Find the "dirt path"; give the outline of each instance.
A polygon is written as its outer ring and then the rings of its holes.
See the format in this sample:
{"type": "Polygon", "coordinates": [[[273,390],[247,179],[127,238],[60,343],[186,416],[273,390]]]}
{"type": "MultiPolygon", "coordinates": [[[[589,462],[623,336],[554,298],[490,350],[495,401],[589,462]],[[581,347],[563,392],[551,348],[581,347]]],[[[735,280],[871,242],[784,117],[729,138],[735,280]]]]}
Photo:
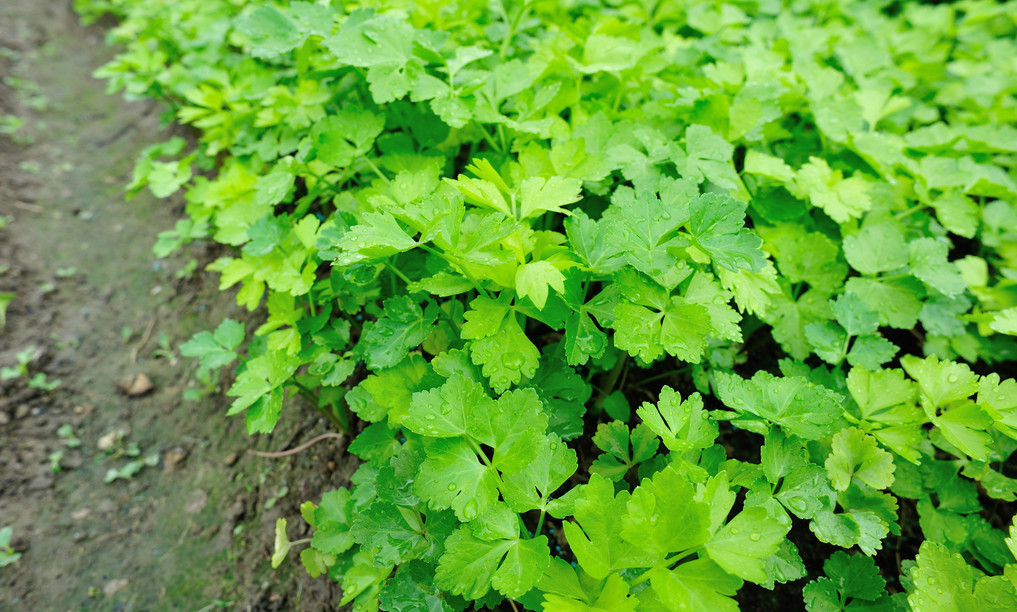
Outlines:
{"type": "MultiPolygon", "coordinates": [[[[101,28],[80,28],[67,0],[2,0],[0,12],[0,227],[0,299],[13,294],[0,335],[0,367],[15,368],[0,379],[0,528],[12,525],[21,560],[0,569],[0,610],[321,610],[336,593],[326,581],[310,581],[293,565],[274,573],[268,563],[275,518],[288,515],[296,525],[297,504],[336,486],[349,474],[337,446],[328,443],[294,458],[273,462],[244,454],[251,442],[239,421],[226,421],[221,397],[214,393],[195,403],[182,399],[191,382],[191,360],[180,358],[176,347],[194,332],[210,328],[226,316],[243,319],[229,296],[218,295],[214,279],[185,273],[192,259],[207,261],[211,254],[200,250],[159,262],[149,252],[157,234],[173,225],[180,206],[156,201],[146,194],[125,205],[121,194],[139,150],[168,136],[160,127],[158,107],[148,103],[127,103],[104,94],[104,85],[89,76],[110,54],[103,46],[101,28]],[[117,388],[121,379],[146,375],[154,389],[133,397],[117,388]],[[133,463],[137,474],[106,483],[110,469],[123,469],[133,463]]],[[[279,449],[327,430],[313,418],[295,416],[274,437],[257,441],[258,448],[279,449]]]]}

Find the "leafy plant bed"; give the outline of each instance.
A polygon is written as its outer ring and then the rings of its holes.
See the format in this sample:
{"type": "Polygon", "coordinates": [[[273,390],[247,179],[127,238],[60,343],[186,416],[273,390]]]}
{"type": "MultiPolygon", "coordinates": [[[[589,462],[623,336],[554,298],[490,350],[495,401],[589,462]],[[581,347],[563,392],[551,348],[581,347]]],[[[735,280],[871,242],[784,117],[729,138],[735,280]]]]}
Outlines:
{"type": "Polygon", "coordinates": [[[565,2],[235,3],[224,0],[78,0],[86,18],[110,12],[122,20],[110,38],[125,50],[100,72],[114,89],[165,100],[174,119],[198,130],[198,149],[175,139],[145,152],[129,189],[166,194],[185,188],[188,215],[155,246],[163,254],[194,240],[214,240],[237,250],[209,266],[249,309],[268,308],[264,324],[251,331],[231,319],[182,346],[207,382],[239,358],[230,416],[244,414],[250,433],[270,433],[284,413],[308,404],[353,439],[348,449],[363,460],[352,484],[301,506],[313,537],[291,543],[286,519],[277,523],[277,566],[295,549],[308,572],[338,581],[355,610],[731,610],[804,605],[809,610],[1008,610],[1017,608],[1012,454],[1017,444],[1017,384],[1011,378],[1017,336],[1016,18],[1006,3],[973,1],[934,5],[905,2],[565,2]]]}

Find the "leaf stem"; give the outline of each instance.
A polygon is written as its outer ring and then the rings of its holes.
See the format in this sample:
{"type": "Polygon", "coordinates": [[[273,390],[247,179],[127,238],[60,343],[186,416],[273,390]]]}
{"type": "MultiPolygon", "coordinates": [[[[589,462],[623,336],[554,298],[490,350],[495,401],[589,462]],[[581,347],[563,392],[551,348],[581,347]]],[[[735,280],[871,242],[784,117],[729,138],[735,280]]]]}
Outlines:
{"type": "Polygon", "coordinates": [[[366,156],[362,158],[379,177],[387,184],[391,186],[391,182],[389,178],[383,174],[376,164],[368,157],[366,156]]]}
{"type": "Polygon", "coordinates": [[[484,139],[493,150],[500,153],[504,151],[492,138],[483,125],[478,122],[475,122],[478,128],[484,139]]]}
{"type": "Polygon", "coordinates": [[[412,283],[412,280],[410,279],[402,272],[390,262],[386,262],[385,264],[387,268],[408,285],[412,283]]]}
{"type": "Polygon", "coordinates": [[[533,534],[533,539],[540,535],[545,518],[546,514],[546,508],[541,508],[536,528],[533,534]]]}
{"type": "Polygon", "coordinates": [[[894,219],[902,219],[907,217],[926,208],[927,205],[923,203],[920,203],[905,210],[894,213],[894,219]]]}
{"type": "Polygon", "coordinates": [[[434,248],[430,247],[425,244],[420,244],[419,247],[427,252],[444,260],[457,269],[473,286],[477,291],[485,297],[491,299],[490,295],[478,282],[471,274],[464,269],[456,258],[450,256],[445,253],[434,248]]]}

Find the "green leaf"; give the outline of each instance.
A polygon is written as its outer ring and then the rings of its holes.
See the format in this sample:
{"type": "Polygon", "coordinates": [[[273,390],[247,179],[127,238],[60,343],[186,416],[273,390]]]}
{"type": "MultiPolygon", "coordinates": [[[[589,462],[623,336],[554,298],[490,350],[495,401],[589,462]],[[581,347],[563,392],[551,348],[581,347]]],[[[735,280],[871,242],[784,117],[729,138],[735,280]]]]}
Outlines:
{"type": "Polygon", "coordinates": [[[216,369],[227,365],[235,360],[238,356],[235,350],[244,340],[245,332],[243,324],[231,319],[224,319],[214,332],[200,332],[179,347],[183,356],[200,358],[201,367],[207,369],[216,369]]]}
{"type": "Polygon", "coordinates": [[[819,439],[839,430],[844,426],[842,400],[841,396],[827,389],[811,383],[804,378],[796,377],[777,378],[764,371],[759,371],[748,381],[735,375],[721,372],[715,373],[718,396],[724,404],[739,414],[729,417],[744,426],[752,425],[754,430],[763,433],[769,428],[767,423],[777,424],[791,434],[807,439],[819,439]],[[763,421],[751,420],[750,414],[763,421]]]}
{"type": "Polygon", "coordinates": [[[305,37],[287,15],[270,6],[261,6],[237,21],[237,30],[251,39],[252,47],[252,53],[257,57],[272,57],[292,50],[301,44],[305,37]]]}
{"type": "Polygon", "coordinates": [[[629,584],[617,574],[610,574],[606,579],[587,586],[581,586],[575,575],[575,571],[563,560],[554,558],[550,567],[556,571],[545,573],[538,586],[544,593],[543,612],[635,612],[639,603],[637,598],[629,595],[629,584]]]}
{"type": "Polygon", "coordinates": [[[726,571],[743,579],[758,583],[766,582],[767,578],[763,565],[763,560],[777,552],[779,545],[783,540],[790,528],[790,523],[782,524],[772,517],[762,507],[751,507],[743,510],[722,528],[712,535],[705,545],[705,549],[710,558],[726,571]]]}
{"type": "Polygon", "coordinates": [[[453,612],[453,608],[447,600],[447,594],[443,593],[434,583],[434,572],[431,567],[418,561],[398,565],[396,572],[385,584],[379,595],[379,601],[383,609],[393,612],[453,612]]]}
{"type": "Polygon", "coordinates": [[[853,343],[847,355],[847,360],[849,364],[872,370],[876,370],[889,361],[896,355],[899,349],[896,345],[880,336],[871,334],[858,337],[853,343]]]}
{"type": "Polygon", "coordinates": [[[421,466],[419,477],[415,480],[414,491],[422,498],[428,500],[432,507],[439,509],[452,508],[460,521],[469,522],[498,500],[497,475],[494,469],[481,463],[476,453],[465,439],[439,439],[427,446],[427,456],[421,466]]]}
{"type": "Polygon", "coordinates": [[[967,286],[959,271],[953,263],[947,261],[949,246],[933,238],[922,238],[909,242],[909,262],[912,274],[918,278],[929,287],[949,296],[953,296],[963,293],[967,286]]]}
{"type": "Polygon", "coordinates": [[[705,449],[712,445],[718,434],[718,426],[710,420],[703,406],[702,398],[699,393],[694,393],[683,401],[678,393],[666,385],[662,389],[656,406],[646,401],[636,412],[650,430],[659,436],[668,449],[680,453],[698,449],[705,449]]]}
{"type": "Polygon", "coordinates": [[[737,602],[732,598],[742,586],[742,580],[728,573],[712,560],[703,558],[678,565],[675,569],[669,570],[657,567],[650,572],[650,583],[659,598],[672,610],[708,610],[720,612],[737,612],[739,608],[737,602]]]}
{"type": "Polygon", "coordinates": [[[871,436],[856,428],[852,427],[837,433],[832,439],[832,451],[825,463],[831,481],[835,488],[841,491],[845,491],[855,478],[876,490],[888,488],[894,481],[893,473],[895,468],[891,454],[879,448],[876,440],[871,436]]]}
{"type": "Polygon", "coordinates": [[[353,502],[347,489],[340,488],[323,494],[321,502],[314,512],[315,528],[310,545],[320,552],[328,554],[341,554],[350,549],[354,544],[354,538],[349,529],[350,522],[353,516],[353,502]]]}
{"type": "Polygon", "coordinates": [[[870,275],[897,270],[908,265],[909,257],[908,245],[903,228],[899,224],[886,222],[864,226],[858,233],[846,235],[843,240],[844,256],[852,267],[863,274],[870,275]]]}
{"type": "Polygon", "coordinates": [[[650,567],[655,559],[635,545],[623,539],[618,518],[625,514],[630,496],[625,490],[615,495],[613,483],[594,474],[588,483],[582,487],[580,495],[575,501],[574,522],[563,522],[563,529],[571,549],[583,571],[595,578],[603,579],[616,570],[637,567],[650,567]]]}
{"type": "MultiPolygon", "coordinates": [[[[276,522],[275,529],[274,551],[271,560],[271,564],[274,569],[278,568],[286,558],[292,545],[286,533],[286,518],[278,518],[276,522]]],[[[0,543],[1,545],[6,543],[0,543]]]]}
{"type": "Polygon", "coordinates": [[[368,68],[367,78],[370,84],[371,93],[375,103],[382,104],[393,101],[407,94],[412,84],[411,73],[406,67],[420,62],[414,59],[414,45],[418,35],[409,23],[393,15],[381,15],[362,10],[347,19],[336,35],[326,39],[323,44],[341,62],[349,65],[368,68]]]}
{"type": "Polygon", "coordinates": [[[521,181],[519,192],[519,198],[520,210],[519,219],[523,220],[538,216],[547,212],[554,212],[568,215],[570,213],[562,207],[580,200],[581,181],[577,179],[554,176],[549,178],[531,177],[521,181]]]}
{"type": "Polygon", "coordinates": [[[392,426],[400,424],[410,408],[412,394],[421,388],[422,382],[428,371],[428,363],[419,353],[412,353],[397,365],[367,377],[345,396],[350,408],[361,418],[375,423],[387,417],[392,426]]]}
{"type": "Polygon", "coordinates": [[[474,363],[482,366],[484,375],[489,377],[492,388],[500,392],[534,375],[539,364],[539,351],[522,330],[514,312],[510,307],[483,297],[479,297],[471,303],[471,309],[465,313],[465,322],[461,331],[463,339],[471,340],[471,358],[474,363]]]}
{"type": "Polygon", "coordinates": [[[924,293],[922,286],[913,279],[905,278],[887,280],[856,277],[851,277],[845,285],[845,290],[857,295],[867,304],[868,308],[878,313],[880,326],[886,325],[900,329],[909,329],[914,327],[922,308],[921,298],[924,293]]]}
{"type": "Polygon", "coordinates": [[[990,450],[993,446],[992,437],[986,432],[993,424],[993,419],[977,405],[972,403],[968,403],[944,411],[937,417],[931,419],[946,440],[971,458],[984,461],[989,459],[990,450]]]}
{"type": "Polygon", "coordinates": [[[599,424],[593,439],[594,444],[603,452],[590,467],[590,472],[598,474],[613,481],[617,481],[623,478],[629,469],[655,456],[659,443],[655,435],[644,425],[639,425],[631,432],[625,423],[616,421],[599,424]]]}
{"type": "MultiPolygon", "coordinates": [[[[806,282],[812,287],[828,294],[841,289],[848,270],[841,255],[839,245],[822,233],[808,230],[796,224],[785,223],[772,227],[758,227],[757,231],[764,237],[764,248],[775,256],[780,273],[792,283],[806,282]]],[[[845,250],[847,247],[847,238],[845,238],[845,250]]]]}
{"type": "Polygon", "coordinates": [[[485,413],[495,403],[485,393],[482,385],[467,378],[459,373],[451,377],[441,387],[419,392],[413,394],[409,409],[403,423],[410,430],[420,434],[435,437],[454,437],[464,435],[467,431],[467,414],[479,409],[485,413]]]}
{"type": "Polygon", "coordinates": [[[431,328],[438,315],[438,308],[430,306],[424,312],[411,297],[400,295],[385,300],[384,305],[385,316],[377,321],[364,333],[358,347],[365,355],[369,367],[376,369],[391,367],[399,363],[409,351],[420,345],[431,332],[431,328]]]}
{"type": "Polygon", "coordinates": [[[578,461],[575,451],[570,448],[556,436],[551,433],[540,446],[536,458],[523,470],[514,474],[503,481],[502,493],[506,502],[514,511],[521,513],[536,509],[546,509],[554,505],[551,495],[561,487],[578,469],[578,461]]]}
{"type": "Polygon", "coordinates": [[[683,551],[703,544],[709,537],[709,517],[707,508],[693,500],[693,489],[687,478],[669,466],[645,480],[634,491],[626,506],[626,512],[621,518],[621,535],[628,542],[656,558],[662,558],[671,553],[683,551]]]}
{"type": "Polygon", "coordinates": [[[685,134],[685,159],[679,157],[674,161],[681,176],[690,178],[697,183],[708,180],[742,198],[746,198],[745,189],[733,167],[732,158],[734,147],[707,125],[694,124],[688,127],[685,134]]]}
{"type": "Polygon", "coordinates": [[[804,587],[803,594],[808,612],[835,612],[858,609],[871,610],[875,612],[891,612],[894,608],[885,590],[886,582],[882,578],[872,559],[862,555],[849,555],[841,551],[837,551],[824,562],[824,571],[827,576],[811,582],[804,587]],[[844,604],[853,600],[873,603],[856,605],[852,603],[844,604]]]}
{"type": "Polygon", "coordinates": [[[299,360],[289,355],[284,351],[273,351],[249,360],[244,371],[239,374],[226,394],[232,397],[236,397],[227,413],[228,417],[247,410],[247,426],[249,433],[270,433],[280,417],[284,394],[282,387],[296,371],[300,364],[299,360]]]}
{"type": "Polygon", "coordinates": [[[694,244],[707,253],[714,264],[732,270],[745,269],[758,272],[767,264],[760,248],[762,240],[752,232],[744,228],[744,222],[746,205],[730,197],[713,194],[706,194],[692,199],[689,205],[689,214],[688,229],[694,244]]]}
{"type": "Polygon", "coordinates": [[[864,552],[869,555],[874,555],[882,546],[882,541],[889,531],[887,523],[874,513],[865,511],[852,511],[841,513],[835,513],[830,508],[816,515],[809,526],[817,538],[821,541],[845,548],[849,548],[856,545],[864,552]]]}
{"type": "Polygon", "coordinates": [[[807,198],[813,205],[822,209],[836,222],[845,223],[854,218],[858,218],[872,207],[872,203],[869,194],[869,185],[867,180],[858,175],[845,179],[840,170],[832,170],[824,159],[810,156],[810,160],[797,171],[792,193],[803,199],[807,198]]]}
{"type": "Polygon", "coordinates": [[[510,598],[519,598],[533,587],[550,561],[546,537],[539,536],[531,540],[509,539],[484,540],[475,536],[467,526],[455,531],[446,542],[446,552],[441,558],[435,576],[435,583],[452,593],[472,599],[482,598],[492,587],[510,598]]]}
{"type": "Polygon", "coordinates": [[[840,295],[830,303],[838,323],[842,326],[849,336],[858,336],[872,333],[876,331],[879,321],[878,314],[869,308],[864,301],[855,294],[849,292],[840,295]]]}
{"type": "Polygon", "coordinates": [[[528,296],[537,308],[543,309],[546,303],[549,286],[560,294],[564,292],[564,277],[560,271],[547,261],[537,261],[522,265],[517,270],[515,280],[516,289],[520,298],[528,296]]]}
{"type": "Polygon", "coordinates": [[[519,389],[502,394],[493,406],[487,405],[475,406],[466,413],[468,432],[470,436],[493,449],[492,465],[504,473],[513,473],[525,469],[536,457],[544,440],[543,435],[546,430],[548,421],[541,401],[534,389],[519,389]]]}
{"type": "Polygon", "coordinates": [[[947,361],[941,361],[934,354],[922,359],[912,355],[905,355],[901,360],[901,364],[909,376],[918,382],[922,404],[930,414],[934,414],[935,409],[956,401],[965,400],[978,391],[978,377],[966,364],[947,361]]]}
{"type": "Polygon", "coordinates": [[[394,217],[386,214],[368,212],[361,217],[361,222],[340,237],[334,246],[340,251],[335,260],[336,265],[347,266],[366,260],[380,260],[415,247],[419,244],[406,234],[394,217]]]}
{"type": "Polygon", "coordinates": [[[804,329],[806,338],[812,345],[817,355],[828,363],[837,365],[843,360],[848,342],[848,335],[842,327],[831,322],[817,322],[806,325],[804,329]]]}
{"type": "Polygon", "coordinates": [[[587,255],[599,260],[613,263],[617,255],[623,255],[627,263],[636,269],[654,278],[661,277],[675,265],[676,257],[668,251],[667,247],[677,243],[670,236],[671,232],[687,218],[687,205],[667,206],[661,198],[647,191],[637,192],[629,187],[620,187],[612,194],[611,205],[597,225],[598,231],[603,233],[610,248],[602,248],[595,243],[585,248],[598,254],[587,255]]]}
{"type": "Polygon", "coordinates": [[[909,590],[908,601],[914,612],[965,612],[969,610],[992,612],[1011,610],[1017,605],[1017,593],[1012,585],[1003,581],[1001,577],[987,577],[980,571],[969,566],[959,554],[949,552],[944,546],[930,541],[922,542],[912,574],[912,586],[909,590]]]}

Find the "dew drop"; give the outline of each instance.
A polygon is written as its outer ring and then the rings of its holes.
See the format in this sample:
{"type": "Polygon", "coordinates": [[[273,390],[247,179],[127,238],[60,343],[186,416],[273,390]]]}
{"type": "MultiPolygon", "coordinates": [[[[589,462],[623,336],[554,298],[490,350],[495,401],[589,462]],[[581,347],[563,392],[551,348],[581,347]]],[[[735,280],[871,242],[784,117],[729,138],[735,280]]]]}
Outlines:
{"type": "Polygon", "coordinates": [[[455,491],[457,487],[456,486],[454,483],[450,483],[447,488],[448,488],[449,491],[455,491]]]}
{"type": "Polygon", "coordinates": [[[558,444],[554,442],[553,441],[550,445],[550,448],[552,451],[557,450],[558,446],[558,444]]]}
{"type": "Polygon", "coordinates": [[[756,533],[752,533],[751,535],[750,533],[749,539],[753,542],[759,542],[761,538],[760,534],[756,533]]]}
{"type": "Polygon", "coordinates": [[[947,376],[947,381],[952,384],[956,384],[959,380],[959,377],[955,374],[951,374],[947,376]]]}
{"type": "Polygon", "coordinates": [[[738,535],[740,532],[741,531],[737,528],[732,527],[731,529],[730,527],[730,533],[733,535],[738,535]]]}
{"type": "Polygon", "coordinates": [[[427,420],[432,421],[436,418],[434,414],[427,414],[426,417],[427,420]]]}

